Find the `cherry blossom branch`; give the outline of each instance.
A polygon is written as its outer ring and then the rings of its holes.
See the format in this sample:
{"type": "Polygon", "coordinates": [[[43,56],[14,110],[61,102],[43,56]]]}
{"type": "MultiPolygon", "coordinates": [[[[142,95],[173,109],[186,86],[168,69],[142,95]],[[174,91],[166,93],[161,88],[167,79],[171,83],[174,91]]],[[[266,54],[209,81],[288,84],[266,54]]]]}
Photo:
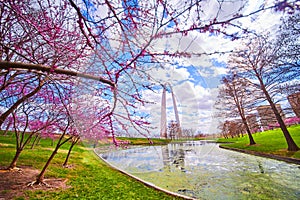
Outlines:
{"type": "Polygon", "coordinates": [[[102,83],[107,84],[114,88],[116,87],[114,82],[111,81],[101,77],[74,71],[62,69],[51,67],[46,66],[37,64],[33,64],[14,62],[0,61],[0,69],[23,69],[34,70],[51,73],[61,74],[78,77],[85,78],[102,82],[102,83]]]}

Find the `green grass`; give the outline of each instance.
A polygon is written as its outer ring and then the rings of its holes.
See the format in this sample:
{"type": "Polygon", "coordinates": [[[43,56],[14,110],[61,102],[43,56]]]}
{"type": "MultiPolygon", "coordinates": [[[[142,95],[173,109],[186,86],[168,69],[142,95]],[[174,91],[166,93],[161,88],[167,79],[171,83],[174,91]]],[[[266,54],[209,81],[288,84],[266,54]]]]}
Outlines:
{"type": "MultiPolygon", "coordinates": [[[[253,134],[253,137],[256,143],[256,145],[249,145],[249,139],[247,135],[245,135],[242,137],[223,139],[225,138],[218,139],[218,142],[231,142],[233,143],[227,144],[222,144],[222,146],[234,147],[235,148],[250,150],[273,154],[278,155],[296,158],[300,158],[300,151],[295,152],[291,152],[287,151],[287,144],[281,129],[274,129],[276,130],[271,130],[259,133],[257,133],[253,134]]],[[[288,128],[288,129],[292,137],[296,144],[300,147],[300,125],[295,125],[288,128]]]]}
{"type": "MultiPolygon", "coordinates": [[[[195,138],[183,139],[179,139],[173,140],[169,139],[151,138],[151,140],[153,143],[153,145],[165,145],[172,142],[181,142],[195,140],[203,140],[206,138],[195,138]]],[[[148,145],[150,144],[148,139],[146,138],[137,138],[121,137],[116,138],[119,140],[125,141],[129,141],[129,144],[132,145],[148,145]]]]}
{"type": "MultiPolygon", "coordinates": [[[[148,145],[150,144],[148,139],[146,138],[135,138],[123,137],[119,137],[116,139],[124,141],[128,141],[130,145],[148,145]]],[[[162,145],[170,143],[172,141],[169,139],[163,139],[155,138],[151,138],[151,142],[152,141],[154,145],[162,145]]]]}
{"type": "MultiPolygon", "coordinates": [[[[82,145],[75,146],[69,162],[74,167],[67,169],[62,167],[62,164],[65,158],[69,144],[65,144],[51,163],[46,173],[45,178],[65,178],[68,180],[66,184],[72,187],[63,190],[49,191],[38,190],[34,191],[30,190],[26,191],[23,197],[16,197],[16,199],[22,199],[24,198],[35,199],[110,199],[182,199],[170,196],[163,192],[147,187],[143,184],[111,168],[102,161],[94,154],[92,150],[89,150],[82,145]]],[[[33,149],[25,148],[19,159],[18,164],[19,167],[26,166],[41,170],[45,162],[50,155],[54,146],[51,146],[51,140],[47,139],[43,139],[40,144],[33,149]]],[[[4,136],[0,135],[0,166],[8,166],[15,153],[14,136],[4,136]]]]}

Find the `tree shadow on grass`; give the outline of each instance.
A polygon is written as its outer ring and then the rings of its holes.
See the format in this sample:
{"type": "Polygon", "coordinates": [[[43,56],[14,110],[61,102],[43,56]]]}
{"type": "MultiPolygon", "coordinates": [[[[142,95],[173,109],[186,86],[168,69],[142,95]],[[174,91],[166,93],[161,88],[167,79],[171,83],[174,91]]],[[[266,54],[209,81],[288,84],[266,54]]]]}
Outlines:
{"type": "Polygon", "coordinates": [[[33,185],[29,187],[28,184],[29,186],[30,181],[34,181],[40,172],[39,170],[26,166],[13,170],[7,170],[5,166],[0,166],[0,200],[5,199],[13,199],[17,197],[24,197],[25,199],[25,191],[30,190],[36,190],[51,191],[64,189],[69,188],[71,187],[66,184],[67,180],[68,179],[45,179],[45,184],[33,185]]]}

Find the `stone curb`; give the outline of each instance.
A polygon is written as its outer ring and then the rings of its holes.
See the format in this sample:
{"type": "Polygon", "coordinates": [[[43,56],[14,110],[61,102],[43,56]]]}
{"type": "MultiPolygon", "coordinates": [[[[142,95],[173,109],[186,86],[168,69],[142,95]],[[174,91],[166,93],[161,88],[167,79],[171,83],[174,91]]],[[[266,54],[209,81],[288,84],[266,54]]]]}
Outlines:
{"type": "Polygon", "coordinates": [[[295,164],[300,165],[300,159],[293,158],[280,156],[278,155],[270,154],[259,152],[248,150],[235,148],[223,146],[219,145],[219,147],[225,149],[239,152],[253,155],[258,156],[269,158],[277,160],[286,162],[295,164]]]}
{"type": "Polygon", "coordinates": [[[94,153],[103,161],[112,168],[134,179],[135,179],[140,182],[147,186],[152,188],[156,190],[164,192],[172,196],[177,197],[178,197],[189,200],[197,200],[197,199],[183,195],[173,192],[167,190],[159,187],[154,184],[145,181],[133,175],[122,170],[111,164],[105,160],[99,155],[95,152],[95,148],[94,150],[94,153]]]}

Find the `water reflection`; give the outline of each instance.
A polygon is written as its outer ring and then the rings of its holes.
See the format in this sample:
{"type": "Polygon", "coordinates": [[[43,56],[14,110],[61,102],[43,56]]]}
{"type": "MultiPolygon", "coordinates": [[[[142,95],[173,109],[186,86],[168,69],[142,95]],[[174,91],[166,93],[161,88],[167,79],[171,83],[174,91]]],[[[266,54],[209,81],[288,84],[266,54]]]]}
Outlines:
{"type": "Polygon", "coordinates": [[[300,199],[300,171],[299,166],[283,162],[230,151],[218,148],[218,144],[207,141],[195,141],[197,142],[175,143],[169,144],[165,146],[158,146],[136,147],[132,149],[121,150],[103,154],[102,157],[110,163],[118,167],[147,181],[169,190],[202,199],[296,199],[300,199]]]}
{"type": "Polygon", "coordinates": [[[164,169],[165,170],[171,171],[175,169],[178,169],[185,173],[187,172],[186,168],[186,164],[188,166],[196,165],[196,163],[200,163],[198,159],[201,159],[201,157],[207,156],[210,151],[217,146],[213,143],[212,142],[210,146],[208,141],[203,141],[199,142],[195,142],[177,143],[168,144],[168,145],[160,147],[153,147],[159,149],[157,150],[161,150],[162,154],[164,169]],[[205,148],[200,148],[204,145],[205,143],[205,148]]]}
{"type": "Polygon", "coordinates": [[[179,170],[186,173],[186,166],[196,166],[200,164],[202,158],[209,155],[214,148],[218,148],[216,144],[208,141],[197,142],[173,143],[162,146],[155,146],[137,147],[129,149],[118,151],[113,151],[107,154],[101,154],[102,158],[115,165],[131,173],[143,173],[153,171],[172,171],[179,170]]]}

